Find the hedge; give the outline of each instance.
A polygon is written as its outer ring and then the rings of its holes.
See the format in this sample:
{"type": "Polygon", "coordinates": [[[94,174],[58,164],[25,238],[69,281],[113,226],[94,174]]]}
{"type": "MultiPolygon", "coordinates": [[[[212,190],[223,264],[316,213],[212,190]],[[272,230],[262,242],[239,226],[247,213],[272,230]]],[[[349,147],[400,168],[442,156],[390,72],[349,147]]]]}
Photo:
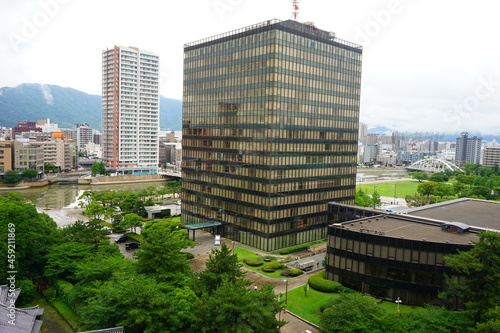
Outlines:
{"type": "Polygon", "coordinates": [[[316,241],[309,243],[297,245],[279,250],[278,253],[282,255],[288,254],[290,253],[299,252],[305,250],[309,247],[314,245],[321,244],[327,242],[324,240],[318,240],[320,241],[316,241]]]}
{"type": "Polygon", "coordinates": [[[300,275],[304,273],[303,272],[301,269],[297,269],[293,268],[288,270],[288,275],[292,277],[295,277],[300,275]]]}
{"type": "Polygon", "coordinates": [[[325,272],[321,272],[311,276],[308,280],[308,285],[312,288],[319,291],[329,293],[334,293],[348,292],[352,291],[348,288],[344,287],[341,283],[325,279],[325,272]]]}

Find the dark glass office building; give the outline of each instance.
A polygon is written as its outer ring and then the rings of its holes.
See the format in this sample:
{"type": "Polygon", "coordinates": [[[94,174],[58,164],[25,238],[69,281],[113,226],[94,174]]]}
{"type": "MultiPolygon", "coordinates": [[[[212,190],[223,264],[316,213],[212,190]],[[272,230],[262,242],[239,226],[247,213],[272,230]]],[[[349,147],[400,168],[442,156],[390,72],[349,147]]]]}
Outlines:
{"type": "Polygon", "coordinates": [[[362,48],[358,45],[336,38],[334,34],[317,28],[312,23],[304,24],[294,21],[271,20],[258,24],[187,44],[184,49],[183,142],[183,162],[182,217],[184,223],[219,222],[222,236],[267,251],[326,238],[328,221],[327,203],[333,201],[350,205],[354,201],[359,114],[362,48]]]}

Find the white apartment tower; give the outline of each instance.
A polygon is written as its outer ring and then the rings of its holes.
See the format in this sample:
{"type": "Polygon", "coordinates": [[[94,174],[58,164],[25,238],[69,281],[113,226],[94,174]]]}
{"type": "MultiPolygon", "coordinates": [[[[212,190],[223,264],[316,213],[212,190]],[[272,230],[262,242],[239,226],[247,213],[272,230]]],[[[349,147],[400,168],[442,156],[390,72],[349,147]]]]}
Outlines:
{"type": "Polygon", "coordinates": [[[158,167],[159,159],[159,145],[158,141],[159,127],[159,55],[133,47],[115,46],[102,52],[102,119],[103,141],[103,161],[107,170],[127,174],[155,173],[158,167]]]}

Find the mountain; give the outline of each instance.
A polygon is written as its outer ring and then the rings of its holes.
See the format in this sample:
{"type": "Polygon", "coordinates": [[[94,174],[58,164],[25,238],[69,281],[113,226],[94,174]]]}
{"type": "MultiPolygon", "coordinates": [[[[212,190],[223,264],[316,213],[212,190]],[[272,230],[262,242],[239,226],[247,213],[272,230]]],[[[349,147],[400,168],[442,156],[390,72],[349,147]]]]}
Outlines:
{"type": "MultiPolygon", "coordinates": [[[[67,88],[54,85],[34,84],[22,84],[15,87],[6,87],[0,88],[0,126],[11,127],[15,126],[17,121],[35,121],[48,118],[53,123],[57,123],[62,128],[72,128],[73,124],[80,123],[87,123],[93,128],[101,130],[101,96],[88,94],[71,88],[67,88]]],[[[160,129],[181,130],[182,126],[182,101],[160,96],[160,129]]]]}

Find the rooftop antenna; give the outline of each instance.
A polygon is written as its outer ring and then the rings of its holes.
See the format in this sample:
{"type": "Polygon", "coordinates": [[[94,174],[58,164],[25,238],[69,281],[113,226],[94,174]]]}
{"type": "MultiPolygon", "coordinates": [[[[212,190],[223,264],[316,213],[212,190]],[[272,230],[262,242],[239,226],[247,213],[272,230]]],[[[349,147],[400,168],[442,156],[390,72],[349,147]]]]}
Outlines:
{"type": "Polygon", "coordinates": [[[298,5],[300,1],[298,0],[292,0],[293,9],[292,14],[293,19],[296,21],[299,15],[299,9],[298,5]]]}

